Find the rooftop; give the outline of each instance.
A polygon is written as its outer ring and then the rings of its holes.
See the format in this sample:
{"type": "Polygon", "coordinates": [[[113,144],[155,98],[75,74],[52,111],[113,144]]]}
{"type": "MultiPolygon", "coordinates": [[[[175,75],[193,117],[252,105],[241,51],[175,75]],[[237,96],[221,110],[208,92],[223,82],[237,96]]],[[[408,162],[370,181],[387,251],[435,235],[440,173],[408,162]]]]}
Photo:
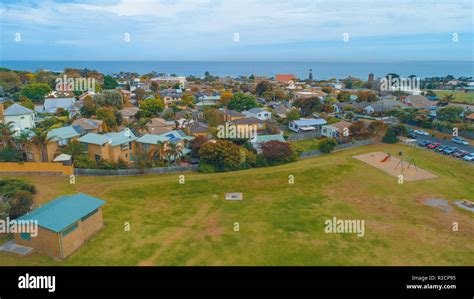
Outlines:
{"type": "Polygon", "coordinates": [[[61,196],[17,219],[18,220],[34,220],[38,221],[38,225],[58,233],[62,231],[100,207],[105,203],[103,200],[81,193],[78,194],[61,196]]]}
{"type": "Polygon", "coordinates": [[[32,114],[35,113],[31,110],[23,106],[16,103],[14,103],[6,109],[5,110],[3,115],[6,116],[24,115],[28,114],[32,114]]]}

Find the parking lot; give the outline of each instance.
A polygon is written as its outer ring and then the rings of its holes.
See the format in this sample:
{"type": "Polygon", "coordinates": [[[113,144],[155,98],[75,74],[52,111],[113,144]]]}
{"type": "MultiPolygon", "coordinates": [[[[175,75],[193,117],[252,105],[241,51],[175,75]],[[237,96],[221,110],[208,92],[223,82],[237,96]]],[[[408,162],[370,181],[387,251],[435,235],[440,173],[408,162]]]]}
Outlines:
{"type": "MultiPolygon", "coordinates": [[[[442,144],[440,145],[442,146],[453,147],[470,153],[474,153],[474,146],[470,145],[465,146],[451,141],[452,140],[443,140],[445,139],[424,135],[420,135],[416,134],[417,144],[420,147],[419,143],[423,141],[442,144]]],[[[434,150],[432,150],[440,154],[443,154],[434,150]]],[[[446,155],[449,157],[454,157],[451,155],[446,155]]],[[[421,146],[421,147],[426,148],[425,146],[421,146]]],[[[460,158],[458,159],[462,160],[464,159],[460,158]]]]}

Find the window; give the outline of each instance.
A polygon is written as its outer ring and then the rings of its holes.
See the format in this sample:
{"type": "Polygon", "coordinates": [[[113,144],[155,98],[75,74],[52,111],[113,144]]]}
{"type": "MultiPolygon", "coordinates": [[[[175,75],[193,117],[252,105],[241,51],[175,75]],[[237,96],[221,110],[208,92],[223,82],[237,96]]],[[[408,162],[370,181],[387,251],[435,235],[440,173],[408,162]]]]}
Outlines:
{"type": "Polygon", "coordinates": [[[98,162],[101,160],[101,156],[96,154],[95,156],[94,154],[95,161],[98,162]]]}
{"type": "Polygon", "coordinates": [[[31,240],[31,237],[29,233],[21,233],[20,236],[22,240],[29,240],[27,241],[31,240]]]}
{"type": "Polygon", "coordinates": [[[126,150],[129,149],[129,144],[127,143],[123,144],[122,143],[121,148],[122,150],[126,150]]]}
{"type": "Polygon", "coordinates": [[[78,227],[77,223],[73,225],[68,228],[62,232],[62,235],[63,237],[66,236],[77,229],[78,227]]]}

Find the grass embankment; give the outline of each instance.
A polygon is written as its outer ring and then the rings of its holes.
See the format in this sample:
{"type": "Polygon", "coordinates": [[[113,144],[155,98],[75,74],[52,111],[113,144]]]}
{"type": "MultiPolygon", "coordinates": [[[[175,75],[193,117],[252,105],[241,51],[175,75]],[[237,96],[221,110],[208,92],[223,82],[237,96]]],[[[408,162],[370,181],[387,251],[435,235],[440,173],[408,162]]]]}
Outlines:
{"type": "Polygon", "coordinates": [[[75,185],[71,185],[67,177],[37,176],[32,175],[23,177],[38,187],[37,202],[43,203],[60,195],[82,192],[105,199],[104,214],[105,227],[67,260],[58,261],[36,252],[26,256],[0,252],[0,265],[474,265],[472,254],[474,250],[474,215],[456,207],[449,213],[422,203],[426,198],[444,198],[451,202],[464,198],[473,199],[474,166],[427,151],[398,145],[372,145],[338,152],[285,165],[220,174],[186,173],[184,186],[178,183],[178,174],[125,177],[78,177],[75,185]],[[439,176],[435,179],[398,184],[397,178],[351,157],[359,154],[377,151],[389,152],[395,156],[402,149],[408,159],[413,156],[418,166],[439,176]],[[325,234],[324,221],[331,218],[365,220],[365,237],[358,237],[354,234],[325,234]],[[240,202],[225,202],[225,192],[244,192],[244,200],[240,202]],[[295,185],[288,184],[288,175],[294,175],[295,185]],[[234,222],[240,222],[240,232],[234,232],[234,222]],[[459,232],[452,232],[453,221],[458,223],[459,232]],[[130,222],[131,232],[124,231],[125,222],[130,222]]]}

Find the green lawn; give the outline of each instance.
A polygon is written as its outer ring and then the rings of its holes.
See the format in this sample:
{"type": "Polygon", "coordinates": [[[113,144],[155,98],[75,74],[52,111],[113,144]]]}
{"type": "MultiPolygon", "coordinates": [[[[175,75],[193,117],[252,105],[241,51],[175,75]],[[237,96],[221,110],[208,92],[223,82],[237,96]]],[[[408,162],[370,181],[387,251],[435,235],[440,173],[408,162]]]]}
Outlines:
{"type": "Polygon", "coordinates": [[[305,139],[307,140],[294,141],[288,142],[292,145],[298,150],[303,152],[307,152],[320,149],[319,148],[319,144],[321,140],[315,139],[305,139]]]}
{"type": "Polygon", "coordinates": [[[474,265],[472,254],[474,250],[474,214],[453,206],[452,212],[446,213],[438,208],[425,205],[422,201],[428,198],[445,198],[450,202],[464,198],[473,199],[474,166],[427,151],[398,145],[372,145],[338,152],[286,165],[221,174],[187,173],[185,185],[178,185],[178,174],[128,177],[78,177],[76,185],[70,185],[67,177],[31,176],[23,177],[39,188],[38,203],[42,203],[59,195],[83,192],[105,199],[104,213],[105,227],[67,260],[58,261],[36,252],[24,257],[0,251],[0,265],[474,265]],[[398,184],[396,178],[351,157],[355,155],[375,151],[385,151],[395,155],[400,150],[415,160],[418,166],[438,175],[437,179],[398,184]],[[365,236],[360,238],[353,234],[324,234],[324,220],[333,218],[365,220],[365,236]],[[226,192],[244,192],[244,200],[240,202],[227,202],[223,199],[226,192]],[[288,175],[294,175],[295,185],[288,185],[288,175]],[[131,223],[131,232],[124,232],[125,222],[131,223]],[[234,232],[234,222],[240,222],[240,232],[234,232]],[[459,232],[452,232],[453,221],[458,223],[459,232]]]}
{"type": "Polygon", "coordinates": [[[453,102],[459,103],[472,104],[474,105],[474,94],[472,93],[459,92],[455,91],[447,90],[434,90],[434,93],[439,97],[437,98],[442,99],[445,95],[450,94],[454,94],[455,98],[453,102]]]}

